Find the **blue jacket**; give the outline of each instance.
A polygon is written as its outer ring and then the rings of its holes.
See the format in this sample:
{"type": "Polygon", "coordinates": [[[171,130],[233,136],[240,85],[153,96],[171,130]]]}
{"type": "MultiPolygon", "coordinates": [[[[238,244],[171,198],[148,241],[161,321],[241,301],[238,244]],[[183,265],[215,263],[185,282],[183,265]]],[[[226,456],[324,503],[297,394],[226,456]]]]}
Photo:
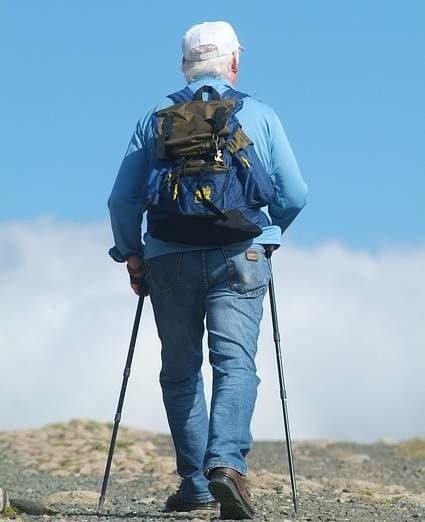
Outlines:
{"type": "MultiPolygon", "coordinates": [[[[155,157],[155,142],[150,122],[154,112],[171,105],[172,101],[166,98],[149,112],[138,123],[122,163],[108,202],[115,245],[109,252],[114,261],[124,262],[128,256],[133,255],[148,258],[175,252],[214,247],[206,247],[167,242],[151,237],[147,232],[144,236],[145,246],[141,242],[142,210],[145,202],[142,188],[146,177],[149,173],[155,157]]],[[[280,244],[281,235],[295,218],[306,203],[307,187],[302,178],[295,158],[279,119],[273,110],[263,103],[248,96],[237,116],[245,132],[253,142],[257,153],[261,162],[270,176],[276,192],[273,202],[265,209],[270,219],[270,225],[263,228],[263,234],[246,243],[275,244],[280,244]]],[[[203,85],[212,85],[220,94],[232,86],[223,80],[209,77],[205,77],[188,84],[194,92],[203,85]]]]}

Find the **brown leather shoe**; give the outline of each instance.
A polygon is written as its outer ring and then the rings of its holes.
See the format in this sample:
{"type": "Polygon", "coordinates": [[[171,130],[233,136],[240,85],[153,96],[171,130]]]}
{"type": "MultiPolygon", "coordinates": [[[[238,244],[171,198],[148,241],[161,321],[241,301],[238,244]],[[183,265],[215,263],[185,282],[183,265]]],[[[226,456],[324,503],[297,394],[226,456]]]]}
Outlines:
{"type": "Polygon", "coordinates": [[[218,506],[217,502],[213,501],[203,502],[189,502],[182,497],[179,489],[177,492],[169,496],[166,502],[165,506],[164,511],[171,512],[171,511],[184,512],[199,510],[204,510],[209,511],[218,510],[218,506]]]}
{"type": "Polygon", "coordinates": [[[220,517],[223,519],[254,519],[254,508],[251,502],[250,494],[247,488],[244,476],[231,468],[219,467],[213,469],[208,473],[209,485],[209,489],[216,501],[220,503],[220,517]]]}

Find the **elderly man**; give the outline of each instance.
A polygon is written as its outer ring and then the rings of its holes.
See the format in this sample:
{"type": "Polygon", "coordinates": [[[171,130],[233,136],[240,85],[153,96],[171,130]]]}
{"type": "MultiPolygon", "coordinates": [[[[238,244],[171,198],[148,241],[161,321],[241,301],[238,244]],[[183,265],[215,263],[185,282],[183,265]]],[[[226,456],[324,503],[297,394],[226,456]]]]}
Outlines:
{"type": "Polygon", "coordinates": [[[159,336],[162,344],[160,381],[169,424],[176,452],[177,470],[182,479],[178,491],[167,499],[165,509],[169,511],[219,510],[223,519],[254,518],[254,509],[245,482],[247,471],[246,457],[252,445],[250,427],[259,380],[256,374],[255,360],[263,300],[270,277],[270,270],[266,255],[279,246],[281,236],[305,204],[307,190],[280,121],[272,109],[261,102],[233,89],[238,76],[241,46],[231,25],[221,21],[201,23],[190,28],[183,37],[182,71],[187,81],[186,88],[162,101],[139,121],[118,174],[109,202],[115,245],[109,252],[115,261],[127,263],[131,285],[137,295],[150,294],[159,336]],[[177,113],[170,113],[170,107],[183,114],[202,112],[207,105],[216,109],[211,118],[203,117],[211,125],[207,153],[192,152],[201,138],[191,139],[192,153],[175,145],[186,137],[172,140],[177,113]],[[209,360],[214,374],[209,418],[204,395],[202,373],[204,319],[208,334],[209,360]],[[240,198],[247,198],[246,206],[236,202],[231,211],[213,195],[221,182],[220,197],[227,190],[226,179],[232,179],[240,198]],[[149,226],[141,244],[141,221],[145,209],[149,226]],[[209,168],[208,183],[199,183],[209,168]],[[197,184],[190,189],[190,171],[197,184]],[[161,190],[168,190],[167,196],[158,196],[161,190]],[[196,211],[209,219],[199,220],[196,211]],[[166,214],[177,202],[174,213],[166,214]],[[173,171],[173,161],[180,166],[173,171]]]}

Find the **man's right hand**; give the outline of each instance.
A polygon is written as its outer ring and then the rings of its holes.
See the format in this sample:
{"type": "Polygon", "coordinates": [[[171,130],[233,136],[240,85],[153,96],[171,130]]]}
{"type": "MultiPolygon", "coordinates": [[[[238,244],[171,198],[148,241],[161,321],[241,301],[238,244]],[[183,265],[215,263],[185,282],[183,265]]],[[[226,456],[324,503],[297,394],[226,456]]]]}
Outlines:
{"type": "Polygon", "coordinates": [[[149,290],[146,279],[146,268],[144,262],[140,260],[137,256],[130,256],[127,260],[127,268],[130,278],[130,285],[134,292],[139,296],[143,295],[147,296],[149,294],[149,290]]]}

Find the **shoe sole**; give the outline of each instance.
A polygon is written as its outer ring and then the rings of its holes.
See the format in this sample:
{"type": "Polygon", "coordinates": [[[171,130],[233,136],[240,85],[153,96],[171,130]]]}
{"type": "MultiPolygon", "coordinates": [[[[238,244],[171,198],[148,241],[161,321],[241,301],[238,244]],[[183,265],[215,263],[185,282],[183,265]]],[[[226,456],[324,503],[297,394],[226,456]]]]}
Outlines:
{"type": "Polygon", "coordinates": [[[161,512],[169,513],[176,512],[180,513],[187,512],[201,511],[206,512],[214,512],[218,511],[219,507],[217,504],[217,506],[207,507],[190,507],[174,508],[170,508],[164,507],[161,512]]]}
{"type": "Polygon", "coordinates": [[[214,497],[216,501],[220,503],[220,519],[232,519],[236,520],[249,519],[254,519],[254,511],[248,507],[231,479],[224,476],[223,477],[211,479],[208,486],[211,493],[214,497]]]}

